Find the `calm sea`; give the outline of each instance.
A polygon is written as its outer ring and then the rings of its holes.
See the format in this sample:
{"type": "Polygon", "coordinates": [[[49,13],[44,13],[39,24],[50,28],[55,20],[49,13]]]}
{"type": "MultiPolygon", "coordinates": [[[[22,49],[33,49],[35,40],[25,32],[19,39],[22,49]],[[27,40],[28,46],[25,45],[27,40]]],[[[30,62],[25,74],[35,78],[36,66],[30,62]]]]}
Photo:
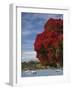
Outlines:
{"type": "Polygon", "coordinates": [[[42,70],[32,70],[22,71],[21,76],[24,77],[29,77],[42,76],[50,76],[63,75],[63,70],[61,69],[44,69],[42,70]]]}

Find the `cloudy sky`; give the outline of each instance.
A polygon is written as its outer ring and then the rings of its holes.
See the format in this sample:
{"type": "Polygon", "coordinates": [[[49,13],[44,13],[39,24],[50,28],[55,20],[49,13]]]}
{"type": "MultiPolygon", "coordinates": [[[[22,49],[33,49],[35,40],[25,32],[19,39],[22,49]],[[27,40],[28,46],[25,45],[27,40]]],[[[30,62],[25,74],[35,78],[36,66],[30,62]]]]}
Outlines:
{"type": "Polygon", "coordinates": [[[22,56],[21,54],[22,60],[23,61],[35,60],[33,59],[35,58],[36,60],[36,52],[34,50],[34,42],[37,34],[43,31],[44,29],[43,30],[44,25],[48,19],[53,18],[59,19],[63,19],[63,15],[61,14],[50,14],[36,13],[28,13],[22,12],[21,15],[21,50],[22,56]]]}

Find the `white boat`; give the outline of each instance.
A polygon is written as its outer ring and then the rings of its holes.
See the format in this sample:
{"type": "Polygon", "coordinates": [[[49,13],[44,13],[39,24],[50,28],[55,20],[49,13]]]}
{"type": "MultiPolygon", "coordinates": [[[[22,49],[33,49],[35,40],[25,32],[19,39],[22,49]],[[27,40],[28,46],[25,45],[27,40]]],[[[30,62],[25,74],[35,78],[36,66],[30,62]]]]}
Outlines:
{"type": "Polygon", "coordinates": [[[25,73],[31,72],[30,71],[30,70],[26,70],[25,73]]]}
{"type": "Polygon", "coordinates": [[[38,72],[31,70],[33,71],[29,70],[26,70],[25,73],[29,75],[32,74],[36,74],[38,72]]]}
{"type": "Polygon", "coordinates": [[[31,71],[32,74],[36,74],[38,72],[36,71],[31,71]]]}
{"type": "Polygon", "coordinates": [[[30,70],[26,70],[25,73],[25,74],[30,75],[31,75],[31,71],[30,70]]]}
{"type": "Polygon", "coordinates": [[[61,72],[61,69],[57,69],[56,72],[61,72]]]}

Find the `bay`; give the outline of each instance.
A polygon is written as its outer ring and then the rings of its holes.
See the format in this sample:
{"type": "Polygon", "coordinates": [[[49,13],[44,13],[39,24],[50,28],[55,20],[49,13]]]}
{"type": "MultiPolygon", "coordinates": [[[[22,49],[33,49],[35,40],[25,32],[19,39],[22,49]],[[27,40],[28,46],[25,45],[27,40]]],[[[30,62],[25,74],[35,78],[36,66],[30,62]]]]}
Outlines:
{"type": "Polygon", "coordinates": [[[21,76],[24,77],[29,77],[42,76],[58,76],[56,75],[60,76],[58,75],[63,75],[63,69],[43,69],[41,70],[30,70],[22,71],[21,76]]]}

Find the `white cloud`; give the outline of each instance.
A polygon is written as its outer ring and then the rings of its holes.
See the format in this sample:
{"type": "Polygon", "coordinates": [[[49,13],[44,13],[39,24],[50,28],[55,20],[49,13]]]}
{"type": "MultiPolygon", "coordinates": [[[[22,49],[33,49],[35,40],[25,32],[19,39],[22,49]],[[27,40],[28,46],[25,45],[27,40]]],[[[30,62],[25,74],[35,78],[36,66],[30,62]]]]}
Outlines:
{"type": "Polygon", "coordinates": [[[24,30],[22,33],[22,35],[26,36],[32,34],[32,32],[28,30],[24,30]]]}
{"type": "Polygon", "coordinates": [[[35,54],[37,52],[31,51],[26,51],[22,53],[26,54],[35,54]]]}
{"type": "Polygon", "coordinates": [[[36,52],[32,51],[26,51],[24,52],[23,50],[22,55],[22,62],[24,61],[28,61],[35,60],[33,61],[37,60],[36,56],[36,52]]]}

